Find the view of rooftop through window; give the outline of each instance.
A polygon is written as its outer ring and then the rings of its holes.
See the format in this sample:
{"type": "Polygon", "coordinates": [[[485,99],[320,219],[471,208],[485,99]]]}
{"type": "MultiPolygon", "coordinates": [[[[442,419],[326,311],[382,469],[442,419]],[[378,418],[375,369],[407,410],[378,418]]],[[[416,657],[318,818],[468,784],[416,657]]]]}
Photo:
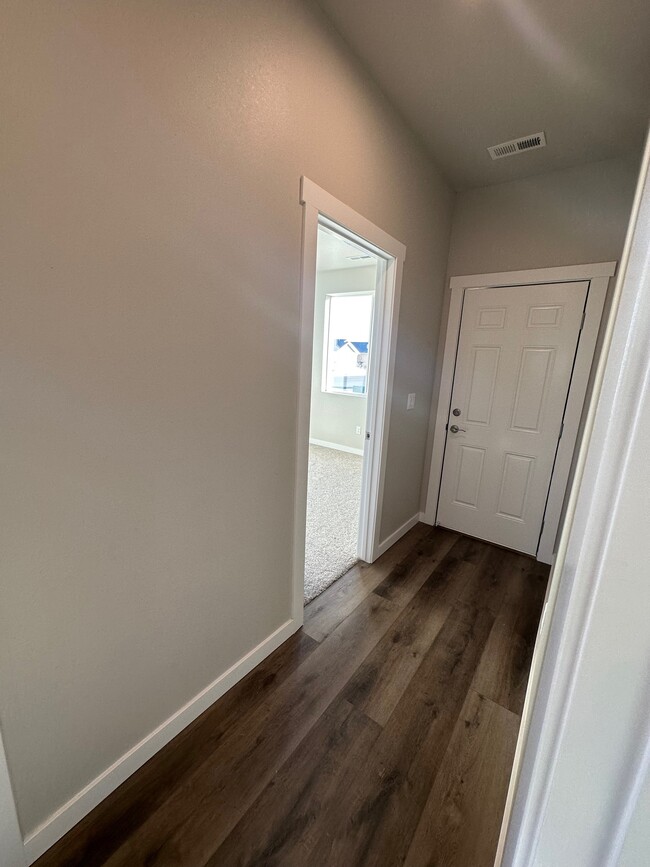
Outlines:
{"type": "Polygon", "coordinates": [[[367,374],[373,303],[374,293],[329,295],[326,301],[326,319],[323,374],[323,390],[331,393],[352,394],[365,394],[367,389],[367,374]]]}

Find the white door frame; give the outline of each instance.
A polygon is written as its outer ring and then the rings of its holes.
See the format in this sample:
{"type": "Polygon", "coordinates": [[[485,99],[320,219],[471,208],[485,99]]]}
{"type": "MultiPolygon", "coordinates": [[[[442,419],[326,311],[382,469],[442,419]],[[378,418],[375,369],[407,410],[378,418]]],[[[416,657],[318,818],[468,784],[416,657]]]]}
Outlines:
{"type": "Polygon", "coordinates": [[[537,559],[545,563],[551,563],[588,383],[609,280],[616,270],[616,262],[601,263],[451,277],[449,313],[445,331],[443,360],[439,395],[436,412],[431,414],[434,436],[425,512],[422,521],[432,525],[436,522],[446,436],[446,428],[451,400],[456,356],[460,332],[462,308],[465,290],[554,283],[590,282],[584,323],[580,337],[568,395],[563,427],[552,476],[537,555],[537,559]]]}
{"type": "Polygon", "coordinates": [[[363,240],[366,247],[379,258],[377,289],[383,284],[383,299],[376,293],[376,307],[382,307],[373,318],[378,327],[372,336],[373,349],[369,358],[369,388],[367,408],[366,431],[371,436],[364,441],[364,477],[362,485],[362,505],[360,517],[360,556],[369,563],[379,555],[380,542],[379,537],[386,464],[386,447],[388,439],[402,273],[407,247],[304,176],[301,180],[300,201],[303,206],[303,231],[301,273],[301,324],[299,361],[300,372],[297,420],[296,473],[294,508],[293,587],[292,617],[300,624],[303,620],[305,541],[313,340],[314,307],[317,257],[317,237],[319,221],[326,220],[341,235],[363,240]]]}

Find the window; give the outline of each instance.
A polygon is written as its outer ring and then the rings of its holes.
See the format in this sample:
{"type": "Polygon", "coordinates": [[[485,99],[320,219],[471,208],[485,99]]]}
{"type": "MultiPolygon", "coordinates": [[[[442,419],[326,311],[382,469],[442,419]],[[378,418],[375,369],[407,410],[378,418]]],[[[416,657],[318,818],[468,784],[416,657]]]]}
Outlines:
{"type": "Polygon", "coordinates": [[[323,381],[322,390],[329,393],[353,395],[365,395],[367,390],[367,374],[374,293],[326,295],[323,366],[323,381]]]}

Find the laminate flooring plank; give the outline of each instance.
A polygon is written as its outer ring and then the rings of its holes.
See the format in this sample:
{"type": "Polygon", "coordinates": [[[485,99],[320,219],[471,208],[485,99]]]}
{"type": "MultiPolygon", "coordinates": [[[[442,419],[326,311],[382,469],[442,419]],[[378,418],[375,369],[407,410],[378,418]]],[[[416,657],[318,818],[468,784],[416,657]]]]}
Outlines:
{"type": "Polygon", "coordinates": [[[414,594],[430,576],[433,571],[443,560],[447,560],[452,555],[454,560],[462,560],[469,554],[473,544],[471,540],[466,539],[451,531],[435,528],[432,532],[416,546],[412,550],[408,555],[399,562],[376,588],[374,592],[383,597],[403,606],[413,598],[414,594]]]}
{"type": "Polygon", "coordinates": [[[409,555],[413,548],[433,532],[433,527],[419,523],[372,564],[362,563],[357,564],[305,607],[303,630],[320,642],[334,630],[375,587],[382,582],[401,560],[409,555]]]}
{"type": "Polygon", "coordinates": [[[307,659],[271,696],[259,709],[244,720],[223,740],[209,757],[106,863],[113,867],[127,865],[201,867],[221,844],[277,771],[290,755],[397,616],[399,609],[387,600],[372,595],[367,597],[340,626],[317,647],[307,659]]]}
{"type": "Polygon", "coordinates": [[[516,563],[521,559],[521,555],[482,542],[480,547],[476,552],[476,569],[464,587],[459,598],[459,602],[466,605],[471,609],[478,606],[487,608],[495,617],[499,614],[509,587],[512,573],[516,563]]]}
{"type": "Polygon", "coordinates": [[[264,703],[275,689],[292,674],[319,644],[300,630],[293,635],[152,758],[36,862],[37,867],[98,867],[138,829],[152,813],[170,797],[183,779],[211,755],[224,737],[264,703]]]}
{"type": "Polygon", "coordinates": [[[520,721],[518,716],[474,691],[470,690],[444,759],[422,814],[405,862],[407,867],[493,867],[520,721]]]}
{"type": "Polygon", "coordinates": [[[303,867],[307,864],[309,843],[320,824],[320,816],[338,796],[345,771],[357,766],[379,735],[381,728],[345,701],[336,698],[313,728],[207,863],[211,867],[303,867]]]}
{"type": "Polygon", "coordinates": [[[478,692],[516,714],[522,713],[531,660],[544,598],[549,568],[523,557],[513,558],[504,601],[497,616],[478,668],[473,685],[478,692]]]}
{"type": "Polygon", "coordinates": [[[357,867],[364,865],[399,865],[405,859],[411,840],[465,700],[473,675],[493,622],[493,616],[484,608],[476,608],[471,619],[465,609],[452,611],[379,737],[365,765],[360,767],[357,782],[342,797],[325,821],[326,829],[310,853],[309,864],[357,867]]]}
{"type": "Polygon", "coordinates": [[[419,590],[347,684],[341,695],[382,726],[387,722],[452,610],[453,605],[470,576],[478,567],[462,558],[465,549],[462,542],[457,542],[433,569],[419,590]]]}

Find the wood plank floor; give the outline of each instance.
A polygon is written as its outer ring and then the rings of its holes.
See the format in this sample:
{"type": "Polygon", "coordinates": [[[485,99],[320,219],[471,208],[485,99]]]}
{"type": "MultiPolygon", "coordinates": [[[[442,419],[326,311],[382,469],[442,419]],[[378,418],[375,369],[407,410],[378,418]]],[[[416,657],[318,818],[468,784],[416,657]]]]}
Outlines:
{"type": "Polygon", "coordinates": [[[373,565],[358,564],[305,609],[305,626],[152,759],[37,862],[40,867],[139,867],[245,867],[326,867],[397,867],[492,867],[535,637],[549,570],[530,559],[445,530],[419,524],[373,565]]]}

